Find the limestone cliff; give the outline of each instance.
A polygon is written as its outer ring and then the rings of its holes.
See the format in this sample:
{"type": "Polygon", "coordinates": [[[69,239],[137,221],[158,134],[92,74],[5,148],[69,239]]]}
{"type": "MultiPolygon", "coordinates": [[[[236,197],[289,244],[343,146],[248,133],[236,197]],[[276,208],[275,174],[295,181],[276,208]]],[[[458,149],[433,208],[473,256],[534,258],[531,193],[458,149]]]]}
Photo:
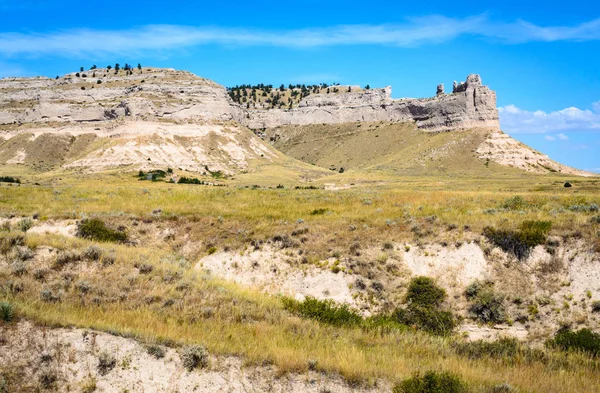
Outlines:
{"type": "Polygon", "coordinates": [[[391,87],[332,94],[323,94],[311,95],[303,99],[297,107],[290,109],[277,109],[255,110],[249,109],[243,123],[254,129],[271,128],[287,125],[303,125],[324,123],[329,124],[364,121],[368,122],[383,121],[408,122],[414,121],[419,128],[432,131],[441,131],[482,127],[499,129],[499,124],[495,93],[482,83],[479,75],[469,75],[466,81],[451,94],[439,94],[434,98],[418,99],[407,98],[401,99],[391,99],[391,87]]]}
{"type": "MultiPolygon", "coordinates": [[[[315,89],[298,97],[297,101],[267,105],[268,97],[256,109],[249,103],[236,103],[224,87],[188,72],[169,69],[146,68],[133,70],[96,69],[55,78],[7,78],[0,80],[0,142],[0,165],[26,165],[42,170],[59,167],[68,168],[84,167],[92,170],[131,165],[144,169],[160,165],[200,172],[210,169],[230,173],[246,171],[251,160],[273,162],[284,157],[247,128],[262,136],[285,140],[312,138],[309,144],[317,140],[315,135],[295,135],[303,129],[289,130],[297,126],[369,123],[413,124],[420,131],[446,131],[477,128],[490,131],[489,137],[473,150],[479,160],[489,160],[528,171],[582,173],[560,165],[522,145],[500,132],[495,92],[483,85],[479,75],[469,75],[465,82],[455,83],[451,93],[446,94],[442,85],[438,85],[435,97],[420,99],[412,98],[392,99],[390,87],[379,89],[364,89],[354,86],[315,89]]],[[[369,150],[364,155],[378,156],[378,152],[369,150]]],[[[397,135],[382,143],[393,144],[397,135]]],[[[277,95],[286,88],[272,91],[277,95]]]]}

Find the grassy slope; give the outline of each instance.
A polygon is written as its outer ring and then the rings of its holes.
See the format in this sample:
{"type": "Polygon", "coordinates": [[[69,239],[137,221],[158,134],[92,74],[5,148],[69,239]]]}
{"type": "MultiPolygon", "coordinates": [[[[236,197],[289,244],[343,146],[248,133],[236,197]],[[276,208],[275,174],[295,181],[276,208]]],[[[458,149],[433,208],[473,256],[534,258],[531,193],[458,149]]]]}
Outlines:
{"type": "Polygon", "coordinates": [[[425,132],[417,129],[411,123],[394,123],[384,122],[368,123],[316,124],[304,126],[285,126],[268,131],[269,136],[280,135],[281,137],[275,141],[274,146],[286,154],[305,162],[328,168],[332,166],[358,171],[375,172],[394,176],[401,175],[446,175],[454,177],[462,175],[487,177],[510,176],[520,175],[521,171],[479,159],[475,151],[484,140],[490,130],[480,129],[437,133],[425,132]]]}

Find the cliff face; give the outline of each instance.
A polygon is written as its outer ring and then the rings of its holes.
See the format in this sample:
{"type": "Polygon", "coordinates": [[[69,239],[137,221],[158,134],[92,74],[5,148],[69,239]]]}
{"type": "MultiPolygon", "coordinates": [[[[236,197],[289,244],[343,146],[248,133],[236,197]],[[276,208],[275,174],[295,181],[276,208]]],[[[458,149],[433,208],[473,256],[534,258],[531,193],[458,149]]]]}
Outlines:
{"type": "Polygon", "coordinates": [[[84,73],[70,74],[55,80],[47,78],[8,78],[0,81],[0,124],[7,125],[12,124],[77,123],[110,121],[118,118],[199,121],[237,121],[253,129],[272,128],[284,125],[328,124],[363,121],[369,122],[378,121],[413,122],[421,129],[436,131],[482,127],[499,128],[495,93],[482,83],[479,75],[471,75],[450,94],[438,94],[435,98],[417,99],[391,99],[391,87],[334,94],[314,94],[304,98],[297,107],[290,109],[248,109],[232,102],[222,86],[184,71],[157,69],[148,69],[132,75],[115,74],[110,70],[100,69],[84,73]]]}
{"type": "MultiPolygon", "coordinates": [[[[145,169],[161,165],[202,172],[207,168],[231,174],[247,170],[251,160],[276,162],[280,154],[248,129],[267,129],[266,135],[281,143],[297,139],[309,144],[318,141],[323,135],[311,133],[301,127],[363,122],[412,123],[423,131],[440,131],[466,129],[484,129],[493,132],[477,149],[478,157],[529,171],[543,172],[548,171],[577,172],[532,152],[507,136],[500,138],[495,93],[482,83],[479,75],[469,75],[465,83],[455,84],[452,93],[445,94],[440,84],[435,97],[422,99],[391,99],[391,88],[361,90],[357,86],[347,89],[321,89],[291,104],[291,109],[253,109],[248,101],[244,106],[234,102],[224,87],[188,72],[169,69],[146,68],[130,72],[98,69],[68,74],[59,78],[7,78],[0,80],[0,142],[0,164],[32,166],[41,170],[59,167],[68,168],[84,167],[91,170],[130,165],[145,169]]],[[[391,135],[383,144],[393,145],[398,135],[391,135]]],[[[378,152],[366,149],[364,156],[377,156],[378,152]]],[[[347,143],[362,144],[358,138],[347,143]]]]}
{"type": "Polygon", "coordinates": [[[460,84],[452,94],[440,94],[434,98],[420,99],[391,99],[391,87],[330,95],[322,94],[307,96],[298,107],[290,109],[248,110],[243,123],[252,129],[273,128],[285,125],[331,124],[362,121],[371,122],[378,121],[415,122],[419,128],[432,131],[438,131],[482,127],[499,129],[498,113],[496,107],[496,96],[494,92],[482,84],[479,75],[469,75],[466,82],[460,84]]]}
{"type": "Polygon", "coordinates": [[[178,120],[238,120],[242,117],[241,110],[232,104],[223,87],[209,80],[198,77],[188,72],[165,69],[148,68],[130,75],[116,74],[112,71],[101,69],[74,74],[68,74],[59,79],[39,78],[8,78],[0,80],[0,125],[29,123],[33,126],[39,126],[48,123],[84,123],[108,121],[120,118],[178,120]]]}

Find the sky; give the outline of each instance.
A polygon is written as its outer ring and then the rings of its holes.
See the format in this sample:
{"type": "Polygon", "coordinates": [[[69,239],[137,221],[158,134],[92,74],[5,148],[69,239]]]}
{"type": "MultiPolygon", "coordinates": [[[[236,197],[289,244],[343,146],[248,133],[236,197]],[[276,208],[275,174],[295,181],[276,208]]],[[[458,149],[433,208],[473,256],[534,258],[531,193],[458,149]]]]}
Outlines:
{"type": "Polygon", "coordinates": [[[184,69],[227,86],[242,84],[337,83],[377,87],[392,86],[393,98],[434,96],[437,84],[442,83],[451,88],[452,82],[465,80],[468,74],[480,73],[484,83],[497,92],[501,128],[513,137],[565,164],[600,173],[600,2],[584,0],[534,2],[510,0],[493,2],[461,1],[338,1],[310,0],[288,1],[159,2],[154,0],[115,2],[0,0],[0,76],[57,76],[96,64],[100,67],[116,63],[184,69]]]}

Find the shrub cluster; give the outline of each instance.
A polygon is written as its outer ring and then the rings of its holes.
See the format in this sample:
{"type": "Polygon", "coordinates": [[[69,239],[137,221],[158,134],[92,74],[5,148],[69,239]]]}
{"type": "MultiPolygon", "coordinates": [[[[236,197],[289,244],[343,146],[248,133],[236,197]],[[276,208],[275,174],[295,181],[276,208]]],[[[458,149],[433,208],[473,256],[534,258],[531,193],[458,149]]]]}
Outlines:
{"type": "Polygon", "coordinates": [[[431,278],[421,276],[413,278],[409,286],[406,296],[407,307],[404,309],[399,309],[395,311],[394,316],[397,322],[404,325],[413,326],[435,335],[445,335],[450,333],[456,326],[456,321],[454,316],[451,312],[439,309],[446,296],[446,292],[441,288],[437,286],[431,278]]]}
{"type": "Polygon", "coordinates": [[[156,181],[161,180],[165,178],[167,174],[168,173],[162,170],[153,170],[146,172],[145,172],[141,170],[138,172],[138,176],[139,180],[147,180],[156,181]]]}
{"type": "Polygon", "coordinates": [[[79,221],[77,235],[79,237],[97,241],[108,242],[124,242],[127,240],[127,236],[125,232],[111,229],[107,227],[105,223],[99,219],[95,218],[96,219],[87,219],[79,221]]]}
{"type": "Polygon", "coordinates": [[[495,293],[493,289],[493,283],[489,282],[485,282],[475,281],[468,286],[465,291],[465,295],[468,301],[471,303],[468,309],[472,317],[484,323],[500,323],[505,322],[504,297],[495,293]]]}
{"type": "Polygon", "coordinates": [[[21,183],[20,179],[9,176],[0,176],[0,182],[15,183],[19,184],[21,183]]]}
{"type": "Polygon", "coordinates": [[[319,300],[312,297],[308,297],[303,301],[299,301],[289,298],[282,298],[283,302],[284,308],[298,315],[316,320],[320,322],[336,326],[358,326],[362,321],[362,317],[352,310],[345,304],[337,304],[331,300],[319,300]]]}
{"type": "Polygon", "coordinates": [[[196,178],[194,178],[180,177],[177,183],[180,184],[190,184],[203,185],[206,183],[196,178]]]}
{"type": "Polygon", "coordinates": [[[429,371],[424,374],[417,373],[412,377],[405,380],[396,385],[393,389],[393,393],[466,393],[470,391],[460,377],[449,372],[441,372],[429,371]]]}
{"type": "Polygon", "coordinates": [[[585,328],[578,331],[573,331],[567,328],[563,328],[556,333],[555,337],[547,342],[548,346],[560,349],[564,351],[581,351],[593,356],[594,357],[600,357],[600,334],[594,332],[589,329],[585,328]]]}
{"type": "Polygon", "coordinates": [[[490,227],[484,228],[484,235],[490,242],[499,247],[504,251],[513,254],[520,260],[527,258],[534,247],[546,242],[547,236],[551,229],[552,225],[551,221],[523,221],[517,231],[511,230],[501,230],[490,227]]]}
{"type": "Polygon", "coordinates": [[[186,347],[181,350],[181,357],[183,365],[189,372],[197,368],[206,368],[209,363],[209,356],[207,352],[204,347],[195,345],[186,347]]]}

